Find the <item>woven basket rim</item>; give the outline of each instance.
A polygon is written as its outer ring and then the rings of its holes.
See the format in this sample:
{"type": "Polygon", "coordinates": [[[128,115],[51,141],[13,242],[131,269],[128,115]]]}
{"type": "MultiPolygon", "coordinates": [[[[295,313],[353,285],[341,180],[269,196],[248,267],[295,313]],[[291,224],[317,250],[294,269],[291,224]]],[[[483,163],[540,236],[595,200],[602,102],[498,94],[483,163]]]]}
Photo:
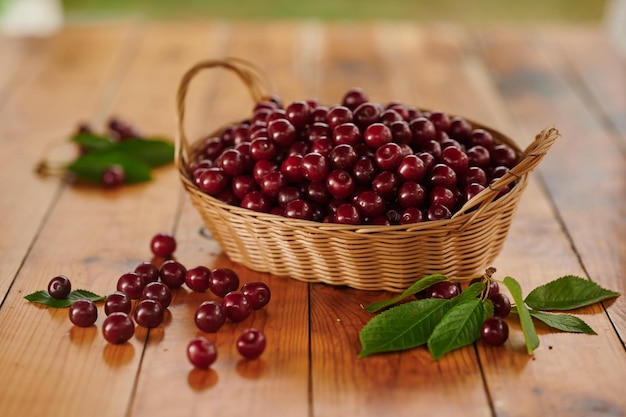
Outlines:
{"type": "MultiPolygon", "coordinates": [[[[214,208],[226,211],[238,215],[269,223],[288,224],[294,228],[313,229],[317,231],[340,232],[352,232],[359,235],[368,234],[382,234],[398,232],[411,233],[423,233],[432,229],[450,228],[454,231],[458,230],[473,217],[474,212],[463,213],[453,218],[447,219],[399,225],[354,225],[318,222],[319,221],[294,219],[275,214],[259,212],[226,203],[201,191],[190,179],[186,173],[180,172],[181,179],[186,185],[201,194],[204,200],[210,202],[214,208]]],[[[522,191],[527,181],[527,173],[518,179],[518,183],[511,191],[500,198],[489,203],[490,208],[497,209],[498,205],[503,204],[514,196],[518,192],[522,191]]]]}

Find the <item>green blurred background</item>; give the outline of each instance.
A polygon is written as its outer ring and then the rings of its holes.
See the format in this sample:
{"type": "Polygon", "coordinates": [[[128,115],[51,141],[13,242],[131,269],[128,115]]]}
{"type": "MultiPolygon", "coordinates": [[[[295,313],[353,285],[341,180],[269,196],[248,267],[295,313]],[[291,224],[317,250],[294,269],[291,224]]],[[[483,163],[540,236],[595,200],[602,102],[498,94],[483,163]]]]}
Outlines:
{"type": "Polygon", "coordinates": [[[109,18],[124,15],[142,16],[159,19],[182,18],[282,19],[306,19],[313,18],[333,20],[344,19],[369,19],[378,18],[397,19],[454,21],[467,23],[500,22],[589,22],[600,21],[604,12],[605,0],[523,0],[519,1],[499,0],[310,0],[239,0],[233,1],[215,0],[62,0],[67,19],[109,18]]]}

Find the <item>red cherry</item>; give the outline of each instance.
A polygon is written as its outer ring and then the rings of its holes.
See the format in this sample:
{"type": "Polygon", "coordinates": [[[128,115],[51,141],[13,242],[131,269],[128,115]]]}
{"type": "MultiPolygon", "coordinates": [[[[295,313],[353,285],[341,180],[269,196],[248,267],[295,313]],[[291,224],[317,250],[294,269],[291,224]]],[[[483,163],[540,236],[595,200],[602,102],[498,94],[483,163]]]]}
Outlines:
{"type": "Polygon", "coordinates": [[[376,149],[392,141],[392,135],[390,129],[385,125],[381,123],[374,123],[367,127],[363,135],[363,139],[366,144],[372,149],[376,149]]]}

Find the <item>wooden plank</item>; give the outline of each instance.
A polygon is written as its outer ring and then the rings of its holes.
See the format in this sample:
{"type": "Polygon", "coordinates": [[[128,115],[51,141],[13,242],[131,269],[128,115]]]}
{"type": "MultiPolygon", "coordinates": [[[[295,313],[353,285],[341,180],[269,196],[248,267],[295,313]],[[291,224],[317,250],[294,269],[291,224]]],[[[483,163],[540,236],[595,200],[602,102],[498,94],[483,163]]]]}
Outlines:
{"type": "MultiPolygon", "coordinates": [[[[40,52],[48,45],[49,41],[33,41],[4,37],[0,37],[0,60],[4,63],[0,68],[0,130],[0,134],[5,140],[0,139],[0,143],[4,144],[9,139],[15,139],[4,134],[5,127],[14,118],[16,109],[12,107],[14,100],[20,101],[19,90],[29,82],[28,78],[38,73],[45,54],[40,52]],[[3,112],[8,112],[9,116],[4,117],[3,112]]],[[[6,241],[0,241],[0,248],[5,256],[4,261],[0,267],[0,300],[3,300],[16,273],[36,229],[43,220],[45,213],[46,203],[27,208],[28,213],[23,212],[27,204],[19,205],[5,197],[0,204],[0,208],[5,213],[13,215],[16,211],[26,214],[31,229],[25,229],[15,222],[11,227],[8,217],[0,220],[6,241]]],[[[0,161],[7,171],[19,167],[26,175],[13,176],[5,175],[0,180],[0,189],[5,192],[21,189],[25,181],[34,182],[29,167],[6,151],[0,155],[0,161]],[[10,165],[9,160],[15,161],[10,165]],[[15,162],[21,162],[18,166],[15,162]]],[[[49,193],[40,201],[44,202],[52,197],[54,189],[50,189],[49,193]]],[[[35,195],[42,193],[41,187],[35,195]]],[[[24,106],[24,95],[21,100],[24,106]]],[[[15,146],[12,151],[18,151],[15,146]]]]}
{"type": "Polygon", "coordinates": [[[328,24],[322,37],[323,43],[319,60],[320,69],[318,91],[318,97],[321,102],[329,106],[340,102],[345,92],[352,87],[359,87],[365,90],[371,100],[383,100],[388,94],[388,88],[386,84],[387,74],[384,67],[381,55],[375,49],[376,39],[373,33],[371,24],[363,26],[348,22],[328,24]]]}
{"type": "MultiPolygon", "coordinates": [[[[305,416],[309,414],[308,355],[308,284],[251,271],[228,260],[214,240],[200,234],[201,218],[186,198],[176,228],[180,261],[189,266],[226,267],[237,271],[242,283],[253,281],[266,281],[272,292],[272,300],[266,308],[253,313],[252,317],[238,324],[229,322],[215,334],[201,333],[193,323],[193,315],[200,302],[209,299],[217,300],[217,296],[179,291],[175,305],[171,307],[173,319],[160,335],[151,336],[145,353],[131,415],[197,415],[212,414],[237,415],[241,414],[305,416]],[[194,370],[185,357],[187,345],[196,335],[204,334],[216,343],[219,357],[209,372],[194,370]],[[267,349],[257,361],[242,360],[235,347],[236,339],[243,330],[251,326],[263,329],[268,341],[267,349]],[[176,392],[176,399],[161,395],[164,390],[176,392]]],[[[156,25],[145,48],[159,49],[165,41],[174,48],[190,39],[204,39],[208,30],[212,36],[223,33],[218,47],[207,51],[207,58],[234,56],[244,58],[267,70],[269,77],[284,98],[294,94],[294,72],[289,64],[292,57],[281,52],[295,50],[292,24],[223,24],[189,29],[178,35],[170,26],[156,25]],[[277,48],[263,48],[269,42],[275,44],[277,48]]],[[[190,113],[188,131],[197,133],[192,140],[230,121],[247,117],[253,105],[240,80],[222,70],[209,70],[192,82],[187,107],[190,113]]],[[[177,82],[185,68],[172,78],[177,82]]]]}
{"type": "MultiPolygon", "coordinates": [[[[297,69],[301,58],[300,43],[298,38],[299,24],[292,22],[276,22],[250,22],[234,24],[232,28],[232,41],[228,51],[235,56],[245,59],[259,67],[267,80],[268,92],[279,96],[286,106],[292,101],[305,98],[304,92],[311,83],[297,69]],[[272,45],[272,50],[268,49],[267,45],[272,45]]],[[[224,97],[223,92],[216,92],[216,98],[221,102],[224,97]]]]}
{"type": "MultiPolygon", "coordinates": [[[[108,345],[99,333],[104,314],[100,313],[97,325],[86,329],[73,327],[67,317],[68,311],[42,308],[27,303],[22,296],[44,287],[53,275],[66,274],[72,280],[74,288],[86,288],[102,295],[114,290],[117,278],[149,255],[148,244],[139,231],[154,227],[154,221],[166,210],[154,202],[156,197],[152,185],[141,185],[109,192],[87,187],[69,187],[58,198],[17,276],[0,312],[0,348],[5,365],[0,372],[4,387],[0,395],[4,416],[49,414],[51,403],[57,415],[76,415],[85,410],[97,410],[102,415],[121,415],[127,410],[145,338],[141,333],[124,346],[108,345]]],[[[112,25],[92,28],[69,27],[55,39],[40,70],[9,111],[3,113],[7,131],[25,139],[18,148],[29,162],[21,161],[30,170],[41,146],[75,127],[77,121],[89,119],[95,114],[107,87],[114,87],[117,80],[109,78],[124,55],[129,38],[129,27],[112,25]],[[8,116],[21,116],[13,121],[8,116]]],[[[12,190],[20,210],[4,210],[21,230],[33,236],[26,216],[31,206],[50,204],[33,194],[38,190],[57,189],[58,179],[27,178],[19,192],[12,190]]],[[[21,257],[27,252],[23,247],[21,257]]]]}
{"type": "MultiPolygon", "coordinates": [[[[420,91],[425,102],[441,101],[439,107],[446,109],[455,107],[457,112],[500,127],[504,132],[523,131],[513,124],[495,85],[488,83],[488,73],[475,53],[469,37],[461,31],[446,41],[446,36],[419,37],[409,28],[402,37],[392,31],[387,36],[400,45],[390,61],[397,71],[393,79],[409,80],[404,86],[404,91],[420,91]],[[426,62],[429,57],[429,64],[440,70],[432,73],[422,69],[417,77],[410,77],[419,62],[426,62]],[[433,64],[432,51],[437,51],[448,59],[447,65],[437,59],[433,64]],[[454,88],[455,95],[446,94],[443,87],[438,92],[431,84],[454,88]],[[453,87],[441,80],[454,81],[453,87]],[[431,51],[428,55],[421,51],[431,51]]],[[[481,363],[489,393],[491,406],[496,414],[519,415],[538,415],[541,408],[550,410],[555,415],[570,415],[571,410],[581,409],[593,401],[562,404],[562,397],[553,401],[546,393],[560,380],[554,376],[562,374],[574,363],[578,363],[578,356],[571,352],[546,373],[543,369],[546,360],[530,361],[524,350],[519,327],[512,327],[512,336],[505,349],[486,347],[477,342],[481,363]],[[520,396],[527,396],[531,401],[520,401],[520,396]],[[544,393],[538,400],[538,392],[544,393]],[[493,354],[500,360],[492,359],[493,354]]],[[[524,197],[503,252],[495,262],[503,275],[519,276],[524,288],[531,288],[557,276],[562,272],[562,260],[569,259],[575,273],[583,274],[565,236],[560,231],[560,226],[541,188],[532,181],[524,197]],[[528,236],[550,235],[550,251],[528,236]]],[[[543,329],[541,333],[542,345],[536,356],[541,359],[543,349],[552,353],[550,346],[560,347],[564,336],[576,344],[585,343],[578,335],[552,334],[543,329]]],[[[610,330],[610,323],[600,314],[590,319],[603,335],[603,341],[599,345],[616,345],[616,337],[610,330]]],[[[581,389],[580,384],[574,382],[571,390],[589,395],[594,388],[581,389]]],[[[617,351],[610,348],[610,360],[600,365],[607,369],[617,351]]],[[[580,372],[585,375],[592,373],[595,365],[591,364],[580,372]]],[[[436,389],[428,390],[428,395],[437,395],[436,389]]],[[[404,373],[398,373],[396,380],[406,377],[404,373]]],[[[531,134],[526,131],[526,138],[521,136],[521,144],[531,134]]],[[[454,405],[445,404],[453,410],[454,405]]],[[[449,402],[458,406],[458,401],[449,402]]],[[[604,386],[612,384],[599,382],[604,386]]]]}
{"type": "Polygon", "coordinates": [[[416,26],[411,24],[381,23],[377,29],[377,45],[388,66],[400,74],[389,81],[392,88],[390,98],[427,109],[441,109],[451,114],[459,114],[510,134],[522,146],[533,140],[517,136],[516,132],[511,132],[511,117],[502,105],[498,93],[482,63],[475,53],[472,43],[463,44],[462,40],[469,35],[461,28],[455,25],[428,25],[416,26]]]}
{"type": "Polygon", "coordinates": [[[616,132],[615,139],[622,140],[622,150],[626,143],[626,60],[617,47],[609,38],[605,32],[595,28],[578,28],[574,30],[567,28],[550,29],[545,32],[559,47],[573,66],[571,77],[573,82],[580,84],[580,93],[587,104],[598,108],[602,113],[596,117],[604,118],[616,132]]]}
{"type": "Polygon", "coordinates": [[[399,416],[414,416],[417,408],[424,413],[436,412],[443,416],[455,416],[462,410],[470,415],[481,416],[491,415],[474,352],[471,348],[454,351],[438,361],[433,360],[428,350],[422,347],[400,353],[383,354],[359,359],[358,354],[361,348],[358,335],[363,326],[372,316],[360,307],[374,301],[386,298],[389,294],[331,287],[319,284],[311,287],[311,336],[314,415],[319,416],[349,415],[354,416],[380,416],[391,412],[399,416]]]}
{"type": "MultiPolygon", "coordinates": [[[[527,143],[534,133],[546,126],[537,126],[535,131],[527,131],[515,125],[497,88],[489,79],[489,71],[476,53],[476,48],[469,35],[457,31],[456,36],[445,42],[446,36],[433,36],[423,49],[432,52],[429,56],[421,55],[407,45],[401,50],[413,52],[395,55],[415,58],[415,62],[401,62],[396,65],[405,68],[416,68],[415,63],[428,61],[435,50],[437,54],[456,55],[458,60],[450,66],[440,62],[433,64],[441,68],[433,74],[423,70],[415,79],[413,90],[428,92],[431,85],[440,85],[439,93],[434,87],[431,94],[424,95],[425,101],[448,100],[449,105],[441,104],[443,108],[456,108],[461,114],[468,115],[510,134],[521,144],[527,143]],[[454,84],[455,94],[442,94],[446,81],[463,80],[454,84]]],[[[495,262],[502,276],[508,274],[519,277],[524,288],[531,288],[570,271],[562,271],[562,263],[566,257],[573,266],[576,273],[584,274],[577,264],[576,254],[571,252],[568,240],[560,231],[560,225],[552,212],[549,201],[535,182],[531,182],[522,201],[504,250],[495,262]],[[549,244],[535,241],[528,236],[550,236],[549,244]]],[[[515,396],[527,390],[529,386],[549,386],[557,381],[550,375],[535,371],[533,366],[541,366],[547,359],[529,362],[524,352],[518,327],[512,330],[512,337],[506,349],[488,348],[477,342],[487,385],[489,389],[492,406],[497,414],[524,415],[534,415],[540,413],[539,407],[534,411],[519,406],[526,403],[515,396]],[[498,357],[499,361],[493,361],[491,355],[498,357]],[[498,390],[504,386],[507,390],[498,390]]],[[[610,323],[600,315],[593,318],[594,325],[604,330],[602,346],[616,343],[616,339],[610,328],[610,323]]],[[[542,349],[551,346],[561,346],[557,343],[564,335],[550,334],[542,329],[542,349]]],[[[551,409],[555,415],[569,415],[571,408],[542,399],[541,403],[551,409]]],[[[577,358],[573,352],[569,352],[571,356],[560,356],[563,362],[555,366],[565,371],[577,358]]],[[[406,39],[410,42],[416,42],[417,36],[395,37],[395,40],[406,39]]],[[[580,339],[580,335],[568,335],[574,344],[580,339]]],[[[593,372],[593,365],[582,370],[586,375],[593,372]]],[[[608,368],[610,361],[602,365],[608,368]]],[[[617,353],[613,351],[609,354],[613,356],[617,353]]]]}
{"type": "Polygon", "coordinates": [[[32,74],[38,65],[41,58],[41,52],[49,42],[49,39],[42,39],[14,38],[0,35],[0,58],[4,64],[0,68],[0,109],[9,102],[12,94],[28,76],[32,74]]]}
{"type": "MultiPolygon", "coordinates": [[[[624,154],[620,152],[612,135],[583,98],[577,96],[578,86],[570,84],[566,76],[569,70],[569,65],[549,38],[536,38],[537,51],[534,55],[525,48],[527,63],[519,65],[517,70],[498,67],[498,77],[502,91],[511,102],[512,109],[519,120],[530,129],[536,129],[539,123],[554,123],[562,132],[564,140],[560,141],[541,169],[542,175],[567,229],[573,240],[573,244],[592,280],[619,292],[624,292],[624,266],[619,259],[626,251],[624,244],[624,209],[621,203],[624,196],[620,185],[626,169],[624,154]],[[575,172],[582,173],[573,178],[575,172]],[[573,113],[580,117],[570,117],[573,113]]],[[[625,300],[620,297],[609,312],[623,340],[626,326],[624,312],[625,300]]],[[[525,41],[511,36],[510,42],[514,42],[516,47],[525,41]]],[[[615,90],[614,95],[622,94],[615,90]]]]}
{"type": "MultiPolygon", "coordinates": [[[[558,333],[538,323],[537,328],[541,344],[532,358],[527,355],[520,327],[514,316],[508,320],[510,331],[509,341],[500,349],[477,343],[481,363],[496,415],[524,416],[545,413],[555,416],[588,415],[618,415],[623,412],[619,383],[624,377],[624,357],[619,340],[601,307],[596,306],[571,312],[587,322],[599,335],[594,336],[558,333]],[[565,379],[561,376],[569,372],[572,377],[565,379]]],[[[550,280],[569,274],[585,276],[585,272],[578,262],[577,254],[571,250],[571,244],[554,218],[552,205],[544,198],[543,190],[532,183],[527,189],[520,204],[519,212],[502,252],[497,261],[500,279],[508,275],[517,278],[526,294],[533,288],[550,280]]]]}
{"type": "Polygon", "coordinates": [[[103,93],[94,86],[102,85],[114,66],[120,45],[128,34],[126,26],[121,26],[110,34],[103,28],[71,28],[49,41],[41,51],[35,44],[28,47],[27,56],[23,62],[28,65],[15,76],[15,84],[0,113],[0,143],[4,149],[0,156],[0,165],[5,173],[0,179],[0,188],[4,195],[11,196],[0,201],[0,210],[3,214],[0,224],[3,234],[0,244],[0,250],[3,254],[3,261],[0,265],[0,294],[4,297],[59,188],[59,182],[56,178],[48,179],[39,178],[34,171],[37,163],[52,145],[66,139],[80,121],[89,118],[96,110],[99,95],[103,93]]]}
{"type": "MultiPolygon", "coordinates": [[[[554,221],[551,203],[536,197],[537,191],[530,187],[520,207],[527,215],[518,219],[519,227],[513,229],[500,259],[507,259],[504,273],[518,277],[525,290],[565,274],[588,275],[595,281],[609,288],[623,292],[619,262],[613,262],[610,252],[619,251],[619,231],[609,231],[619,224],[618,218],[604,210],[602,219],[591,219],[583,214],[587,210],[601,210],[597,204],[605,204],[607,194],[599,189],[598,199],[582,197],[594,187],[598,178],[624,178],[608,174],[623,168],[623,157],[612,148],[610,140],[574,95],[571,87],[563,82],[564,68],[559,65],[558,55],[537,36],[504,30],[496,30],[481,35],[485,50],[485,60],[513,114],[528,135],[552,123],[562,131],[563,139],[557,143],[539,169],[567,229],[568,237],[559,233],[560,225],[554,221]],[[578,175],[573,182],[573,170],[581,169],[580,158],[591,159],[585,166],[598,168],[592,175],[578,175]],[[597,261],[602,263],[602,273],[592,265],[597,261]],[[588,146],[589,137],[593,137],[594,146],[588,146]],[[603,243],[618,245],[614,250],[603,243]],[[593,248],[591,242],[602,249],[593,248]],[[570,251],[572,244],[577,252],[570,251]],[[580,255],[583,265],[578,265],[580,255]]],[[[622,347],[612,324],[599,306],[576,310],[598,333],[597,337],[555,333],[539,326],[541,344],[532,361],[523,354],[519,332],[515,333],[508,344],[519,347],[520,355],[512,355],[505,350],[478,349],[496,414],[519,415],[619,415],[624,413],[623,394],[619,381],[626,377],[626,365],[622,347]],[[561,378],[573,366],[576,370],[574,378],[561,378]]],[[[613,322],[620,332],[622,301],[618,299],[608,310],[613,322]]]]}
{"type": "MultiPolygon", "coordinates": [[[[360,348],[358,333],[371,316],[359,306],[390,295],[383,292],[367,292],[316,285],[311,288],[311,337],[314,407],[315,415],[325,416],[340,415],[384,415],[393,410],[394,416],[415,415],[416,408],[425,413],[433,412],[445,416],[468,412],[472,415],[492,415],[474,350],[470,348],[457,351],[435,362],[427,350],[421,348],[401,353],[388,354],[358,359],[360,348]]],[[[345,89],[355,85],[362,87],[372,99],[383,103],[397,99],[409,104],[418,104],[415,97],[419,96],[425,103],[437,100],[445,107],[442,91],[438,92],[437,97],[413,93],[420,90],[427,91],[431,77],[440,76],[439,69],[445,66],[455,67],[459,57],[454,52],[454,45],[435,31],[420,31],[409,25],[371,25],[355,32],[350,26],[337,24],[327,30],[320,81],[323,96],[340,98],[345,89]],[[431,65],[416,66],[432,47],[428,40],[431,36],[444,47],[452,49],[453,53],[444,53],[430,61],[431,65]],[[360,48],[355,45],[373,45],[373,48],[360,48]]],[[[450,83],[444,91],[449,92],[453,87],[450,83]]]]}

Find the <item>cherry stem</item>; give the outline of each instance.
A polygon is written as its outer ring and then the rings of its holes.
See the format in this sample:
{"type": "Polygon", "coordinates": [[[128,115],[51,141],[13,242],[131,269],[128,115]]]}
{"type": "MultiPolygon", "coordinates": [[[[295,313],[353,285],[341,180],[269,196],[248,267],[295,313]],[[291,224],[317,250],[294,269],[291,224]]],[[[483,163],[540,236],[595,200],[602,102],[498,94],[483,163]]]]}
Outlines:
{"type": "Polygon", "coordinates": [[[457,282],[461,282],[470,281],[474,279],[481,278],[485,280],[493,280],[498,281],[492,278],[493,274],[497,271],[495,267],[489,267],[485,270],[485,274],[480,274],[474,275],[467,277],[457,277],[449,278],[450,281],[457,282]]]}
{"type": "Polygon", "coordinates": [[[64,164],[60,163],[54,163],[50,161],[42,160],[36,166],[36,173],[42,176],[54,176],[63,177],[66,172],[64,164]]]}
{"type": "Polygon", "coordinates": [[[65,140],[61,141],[48,144],[44,151],[44,157],[36,164],[35,170],[38,175],[45,176],[65,177],[67,174],[67,162],[53,161],[47,157],[56,149],[58,149],[64,146],[72,146],[72,143],[65,140]]]}

